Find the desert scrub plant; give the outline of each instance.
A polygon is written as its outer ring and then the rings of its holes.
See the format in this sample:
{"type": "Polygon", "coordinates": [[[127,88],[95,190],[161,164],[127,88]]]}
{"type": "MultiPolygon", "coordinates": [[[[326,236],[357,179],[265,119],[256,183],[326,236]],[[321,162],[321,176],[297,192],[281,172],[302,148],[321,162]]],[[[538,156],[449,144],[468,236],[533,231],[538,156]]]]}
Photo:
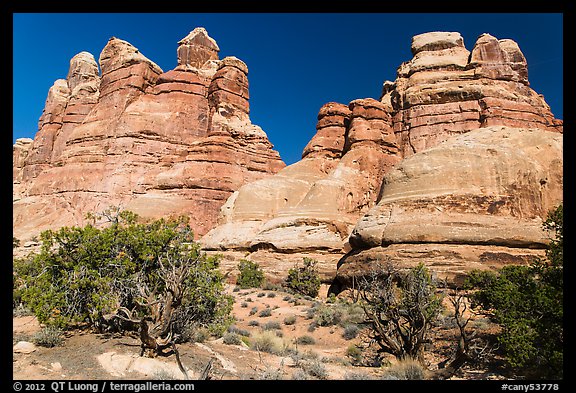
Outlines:
{"type": "Polygon", "coordinates": [[[224,334],[223,339],[223,343],[229,345],[241,345],[242,343],[241,336],[235,333],[232,332],[228,332],[224,334]]]}
{"type": "Polygon", "coordinates": [[[328,373],[324,365],[319,358],[314,360],[303,362],[300,366],[306,373],[310,375],[319,379],[324,380],[328,378],[328,373]]]}
{"type": "Polygon", "coordinates": [[[254,350],[269,353],[276,355],[282,355],[286,353],[289,349],[289,345],[281,338],[277,336],[274,332],[270,331],[263,331],[263,332],[254,334],[251,338],[250,344],[250,348],[254,350]]]}
{"type": "Polygon", "coordinates": [[[228,332],[238,334],[238,335],[246,337],[250,336],[250,332],[247,331],[247,330],[236,327],[238,326],[232,325],[228,328],[228,332]]]}
{"type": "Polygon", "coordinates": [[[63,331],[60,329],[52,326],[48,326],[35,333],[32,337],[34,344],[44,347],[49,348],[62,345],[63,341],[63,331]]]}
{"type": "Polygon", "coordinates": [[[362,351],[357,345],[353,344],[349,346],[348,347],[346,351],[346,355],[352,359],[354,363],[359,363],[361,362],[363,357],[362,355],[362,351]]]}
{"type": "Polygon", "coordinates": [[[343,314],[341,309],[332,305],[321,305],[315,310],[314,314],[314,320],[318,326],[330,326],[339,324],[341,322],[343,314]]]}
{"type": "Polygon", "coordinates": [[[425,379],[425,372],[424,368],[421,363],[415,360],[410,358],[406,358],[387,368],[382,377],[382,379],[387,380],[421,380],[425,379]]]}
{"type": "Polygon", "coordinates": [[[261,287],[264,281],[264,274],[258,263],[254,262],[245,259],[241,259],[238,265],[238,268],[240,273],[237,279],[237,284],[240,288],[244,289],[249,288],[256,288],[261,287]]]}
{"type": "Polygon", "coordinates": [[[469,274],[467,285],[474,290],[472,297],[473,306],[489,311],[490,318],[502,327],[502,331],[498,336],[498,342],[508,363],[517,372],[529,378],[563,379],[563,349],[564,345],[563,310],[563,205],[559,205],[556,209],[550,211],[542,229],[554,233],[546,252],[546,259],[536,258],[528,265],[508,265],[495,272],[474,271],[469,274]]]}
{"type": "Polygon", "coordinates": [[[258,307],[254,306],[255,307],[252,307],[249,313],[249,316],[251,316],[257,313],[258,311],[258,307]]]}
{"type": "Polygon", "coordinates": [[[212,336],[208,328],[195,324],[191,324],[184,329],[183,336],[183,341],[185,342],[202,343],[208,340],[212,336]]]}
{"type": "Polygon", "coordinates": [[[295,324],[297,319],[295,315],[289,315],[284,318],[283,323],[286,325],[293,325],[295,324]]]}
{"type": "Polygon", "coordinates": [[[309,296],[313,298],[317,296],[320,288],[321,282],[319,275],[316,269],[317,261],[307,257],[303,257],[303,266],[301,267],[296,266],[289,270],[285,283],[287,287],[305,296],[309,296]]]}
{"type": "Polygon", "coordinates": [[[258,376],[259,381],[260,380],[282,380],[284,375],[284,374],[281,368],[279,368],[267,367],[266,369],[261,372],[258,376]]]}
{"type": "Polygon", "coordinates": [[[170,324],[174,335],[181,335],[186,326],[193,321],[221,334],[232,321],[233,298],[225,293],[224,278],[219,269],[219,257],[208,256],[200,251],[200,245],[194,241],[194,235],[185,217],[156,220],[139,224],[137,215],[127,211],[109,209],[98,216],[90,214],[90,223],[83,227],[64,227],[56,231],[42,231],[40,251],[25,258],[13,261],[15,274],[24,284],[14,289],[14,296],[21,298],[24,304],[32,310],[41,323],[62,328],[77,322],[87,321],[95,326],[101,320],[103,315],[114,314],[121,308],[132,310],[134,316],[141,319],[145,317],[152,318],[154,324],[170,324]],[[98,217],[106,219],[106,225],[96,227],[98,217]]]}
{"type": "Polygon", "coordinates": [[[315,339],[312,336],[306,335],[298,337],[295,341],[297,343],[295,344],[304,345],[312,345],[316,343],[315,339]]]}
{"type": "Polygon", "coordinates": [[[263,330],[281,330],[281,326],[279,322],[275,321],[272,321],[265,323],[262,327],[263,330]]]}
{"type": "Polygon", "coordinates": [[[355,339],[361,329],[357,325],[353,324],[349,324],[345,326],[344,331],[342,334],[342,337],[347,340],[355,339]]]}
{"type": "Polygon", "coordinates": [[[358,287],[358,293],[371,328],[372,337],[379,346],[378,353],[390,353],[400,360],[409,357],[423,362],[424,345],[430,330],[442,307],[442,298],[436,292],[437,287],[429,270],[421,263],[417,266],[408,270],[400,269],[392,263],[388,262],[383,264],[378,263],[370,273],[363,278],[358,287]]]}
{"type": "Polygon", "coordinates": [[[265,309],[260,311],[259,316],[260,317],[267,317],[271,316],[271,309],[269,308],[265,308],[265,309]]]}
{"type": "Polygon", "coordinates": [[[259,321],[255,320],[252,320],[248,322],[248,326],[256,327],[261,325],[260,324],[259,321]]]}
{"type": "Polygon", "coordinates": [[[353,372],[347,371],[344,375],[344,380],[374,380],[375,378],[367,374],[360,372],[353,372]]]}

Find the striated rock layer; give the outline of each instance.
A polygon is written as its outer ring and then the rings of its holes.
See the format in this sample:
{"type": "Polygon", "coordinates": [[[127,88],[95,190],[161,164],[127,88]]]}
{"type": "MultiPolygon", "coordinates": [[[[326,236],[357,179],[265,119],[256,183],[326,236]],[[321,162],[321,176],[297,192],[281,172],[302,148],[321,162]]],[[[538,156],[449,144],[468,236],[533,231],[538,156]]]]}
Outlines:
{"type": "Polygon", "coordinates": [[[353,250],[339,262],[336,286],[349,284],[353,278],[369,271],[375,261],[391,260],[405,266],[413,266],[423,261],[433,268],[438,275],[457,282],[471,269],[499,268],[508,263],[525,263],[535,256],[543,256],[549,237],[542,229],[542,220],[550,210],[562,202],[563,180],[562,135],[542,130],[492,126],[474,130],[407,158],[385,176],[383,194],[378,203],[358,221],[350,237],[353,250]]]}
{"type": "Polygon", "coordinates": [[[96,212],[118,205],[150,218],[181,214],[189,215],[196,234],[202,235],[214,226],[219,209],[229,196],[242,185],[272,175],[285,166],[262,129],[251,123],[249,116],[248,71],[246,64],[234,57],[218,58],[219,47],[203,28],[197,28],[178,43],[178,67],[165,73],[129,43],[112,37],[99,56],[100,74],[94,56],[84,51],[71,60],[67,79],[55,82],[48,95],[37,133],[32,144],[20,140],[14,147],[14,183],[18,185],[14,192],[14,236],[24,238],[38,234],[41,230],[68,225],[83,225],[86,212],[96,212]]]}
{"type": "Polygon", "coordinates": [[[273,276],[281,276],[304,256],[317,258],[325,282],[337,277],[333,290],[346,286],[354,276],[361,274],[375,261],[384,257],[408,264],[428,260],[435,270],[453,278],[465,271],[478,266],[493,267],[526,260],[535,255],[542,255],[546,239],[540,226],[547,209],[562,201],[562,121],[555,119],[544,99],[529,87],[526,59],[514,41],[497,39],[487,34],[479,36],[471,52],[465,48],[461,34],[452,32],[433,32],[414,36],[412,43],[413,58],[399,66],[395,82],[385,81],[381,100],[368,99],[354,100],[348,105],[328,103],[319,110],[316,134],[304,149],[302,160],[285,168],[276,175],[244,186],[234,193],[222,208],[218,226],[201,238],[205,249],[226,254],[229,269],[233,270],[238,258],[248,258],[258,262],[273,276]]]}

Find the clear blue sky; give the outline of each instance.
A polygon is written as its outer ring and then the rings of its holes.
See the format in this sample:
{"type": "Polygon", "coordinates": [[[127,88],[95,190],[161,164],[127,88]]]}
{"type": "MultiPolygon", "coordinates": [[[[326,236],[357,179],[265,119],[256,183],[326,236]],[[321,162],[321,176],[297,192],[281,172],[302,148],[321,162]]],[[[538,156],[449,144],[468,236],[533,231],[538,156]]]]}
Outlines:
{"type": "Polygon", "coordinates": [[[455,14],[347,13],[271,13],[128,14],[64,13],[14,13],[13,18],[13,142],[20,137],[34,137],[48,91],[55,80],[67,76],[70,58],[82,51],[88,51],[97,58],[110,37],[114,36],[130,42],[166,72],[177,65],[176,43],[196,27],[205,27],[221,48],[220,57],[237,56],[249,66],[251,120],[262,127],[287,165],[299,160],[303,148],[314,134],[318,110],[325,102],[334,101],[346,104],[357,98],[379,98],[383,81],[395,79],[397,66],[411,59],[410,45],[412,36],[429,31],[453,31],[462,33],[466,48],[471,50],[478,36],[486,32],[500,39],[509,38],[517,42],[528,60],[531,88],[544,95],[556,118],[563,118],[563,14],[557,13],[455,14]]]}

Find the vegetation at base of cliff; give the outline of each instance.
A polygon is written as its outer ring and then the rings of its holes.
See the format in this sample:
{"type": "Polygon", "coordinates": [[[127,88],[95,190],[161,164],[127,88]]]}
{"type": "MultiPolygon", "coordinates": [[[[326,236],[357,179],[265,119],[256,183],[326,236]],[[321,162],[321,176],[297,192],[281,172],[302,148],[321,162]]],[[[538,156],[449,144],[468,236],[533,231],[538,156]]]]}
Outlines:
{"type": "Polygon", "coordinates": [[[95,226],[97,215],[90,215],[91,223],[83,227],[65,227],[55,231],[49,230],[42,233],[40,237],[42,243],[40,252],[14,261],[14,283],[13,290],[14,304],[22,303],[32,311],[41,323],[62,328],[78,322],[87,322],[93,326],[109,314],[125,310],[118,322],[131,323],[137,318],[165,324],[173,333],[185,338],[185,328],[190,325],[209,327],[216,334],[224,332],[231,322],[232,297],[224,293],[224,281],[219,269],[219,259],[201,253],[186,218],[162,219],[147,223],[139,223],[136,214],[118,209],[105,211],[99,216],[107,219],[107,225],[101,229],[95,226]]]}
{"type": "Polygon", "coordinates": [[[244,289],[249,288],[259,288],[263,284],[264,280],[264,274],[258,263],[254,262],[245,259],[241,259],[238,265],[239,275],[237,279],[237,284],[240,288],[244,289]]]}
{"type": "Polygon", "coordinates": [[[415,267],[404,271],[389,262],[377,266],[365,277],[358,284],[358,293],[372,329],[372,337],[379,346],[378,352],[393,354],[398,360],[411,359],[423,361],[423,353],[428,334],[434,322],[442,308],[442,297],[436,293],[437,288],[430,272],[422,263],[415,267]]]}
{"type": "Polygon", "coordinates": [[[546,252],[546,260],[538,259],[528,266],[505,266],[496,272],[476,271],[471,273],[468,278],[468,286],[476,289],[472,296],[473,304],[485,310],[495,322],[501,325],[503,329],[498,339],[508,363],[520,373],[532,378],[563,378],[563,205],[548,213],[544,228],[555,234],[546,252]]]}
{"type": "Polygon", "coordinates": [[[287,287],[305,296],[315,297],[318,295],[321,283],[319,275],[316,268],[317,261],[311,258],[303,257],[303,267],[296,266],[289,270],[285,283],[287,287]]]}

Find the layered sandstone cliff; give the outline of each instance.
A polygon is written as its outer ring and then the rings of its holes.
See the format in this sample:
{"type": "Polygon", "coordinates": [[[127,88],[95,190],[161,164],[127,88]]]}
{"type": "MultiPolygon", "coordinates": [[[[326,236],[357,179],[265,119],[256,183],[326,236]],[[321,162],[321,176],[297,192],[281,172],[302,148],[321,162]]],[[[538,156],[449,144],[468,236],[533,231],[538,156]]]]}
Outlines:
{"type": "Polygon", "coordinates": [[[304,150],[302,160],[287,167],[274,176],[243,186],[223,206],[218,226],[202,238],[206,250],[225,251],[231,270],[239,257],[247,257],[258,262],[273,276],[281,276],[305,255],[319,259],[321,272],[327,282],[337,276],[336,287],[347,285],[352,277],[365,271],[378,259],[391,258],[408,264],[427,260],[437,271],[453,277],[470,268],[497,266],[526,260],[534,255],[542,255],[546,238],[540,226],[546,210],[562,201],[562,121],[555,119],[543,97],[529,87],[526,59],[514,41],[497,39],[487,34],[480,35],[471,52],[467,50],[460,33],[434,32],[414,36],[412,43],[413,58],[399,66],[395,82],[385,82],[381,99],[354,100],[348,105],[329,103],[320,109],[316,134],[304,150]]]}
{"type": "Polygon", "coordinates": [[[129,43],[114,37],[109,40],[99,57],[100,73],[94,57],[85,51],[72,58],[67,80],[57,80],[49,91],[37,134],[31,144],[19,140],[14,148],[14,236],[24,238],[38,234],[41,230],[68,225],[83,225],[85,213],[101,211],[111,206],[120,206],[146,217],[159,217],[181,214],[191,216],[191,226],[201,236],[214,226],[219,209],[229,196],[242,185],[272,175],[285,166],[262,129],[251,123],[249,116],[248,69],[245,63],[234,57],[218,58],[219,47],[203,28],[197,28],[177,44],[178,65],[172,70],[164,72],[129,43]]]}

